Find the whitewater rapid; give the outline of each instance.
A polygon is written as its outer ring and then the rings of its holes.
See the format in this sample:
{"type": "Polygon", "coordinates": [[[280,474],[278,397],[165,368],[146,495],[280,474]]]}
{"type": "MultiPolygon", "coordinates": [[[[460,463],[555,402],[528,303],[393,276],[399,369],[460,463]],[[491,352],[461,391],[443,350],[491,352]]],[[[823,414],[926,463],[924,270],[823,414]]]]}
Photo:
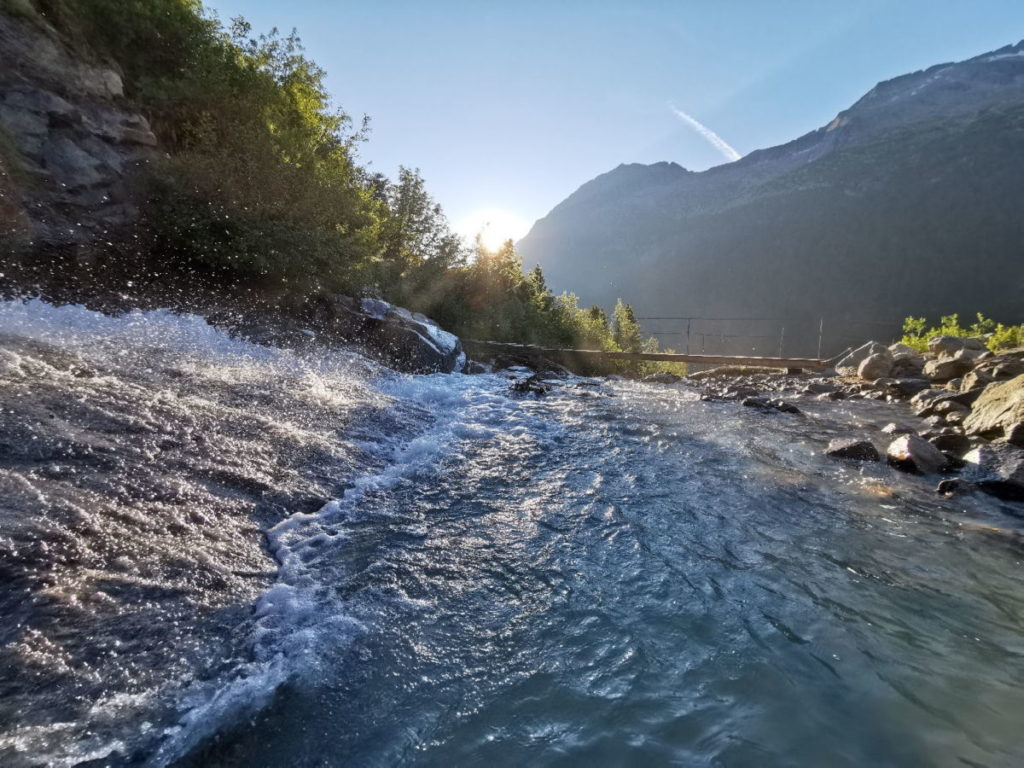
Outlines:
{"type": "Polygon", "coordinates": [[[315,765],[810,765],[1015,765],[1024,757],[1016,735],[1024,700],[1024,581],[1020,552],[1021,506],[979,495],[940,499],[930,479],[826,459],[822,451],[833,436],[872,435],[886,421],[911,417],[879,402],[799,403],[804,415],[766,414],[731,403],[704,403],[687,387],[567,378],[544,397],[512,395],[505,375],[398,376],[352,352],[286,352],[242,342],[194,317],[154,311],[117,317],[32,301],[0,303],[0,488],[6,500],[0,519],[1,607],[11,620],[0,634],[0,760],[5,765],[123,765],[238,766],[315,765]]]}

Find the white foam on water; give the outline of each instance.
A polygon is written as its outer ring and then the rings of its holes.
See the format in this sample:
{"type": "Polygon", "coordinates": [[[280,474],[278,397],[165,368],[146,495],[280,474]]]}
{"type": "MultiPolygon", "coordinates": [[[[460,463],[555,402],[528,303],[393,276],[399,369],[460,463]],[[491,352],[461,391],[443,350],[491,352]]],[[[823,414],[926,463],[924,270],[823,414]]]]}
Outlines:
{"type": "MultiPolygon", "coordinates": [[[[505,377],[452,375],[406,376],[393,374],[353,353],[305,356],[244,341],[208,324],[202,317],[163,310],[131,312],[115,318],[74,305],[58,307],[36,299],[0,302],[0,333],[41,340],[81,355],[123,356],[125,365],[151,366],[162,351],[170,363],[192,375],[189,360],[196,360],[218,377],[253,378],[275,373],[301,377],[309,400],[352,397],[346,386],[357,383],[363,387],[353,395],[404,408],[412,422],[423,426],[414,438],[383,434],[366,438],[358,445],[379,460],[374,469],[355,477],[343,495],[312,513],[296,512],[265,532],[269,549],[279,564],[274,584],[256,601],[252,659],[233,671],[231,678],[194,682],[177,693],[178,722],[163,731],[152,765],[167,765],[233,722],[248,717],[267,705],[281,686],[291,680],[316,675],[329,652],[343,647],[366,629],[348,614],[320,557],[346,538],[346,524],[365,515],[388,514],[379,501],[401,484],[411,481],[450,454],[456,454],[461,441],[528,441],[549,439],[557,434],[558,424],[535,414],[524,399],[509,398],[505,377]]],[[[103,744],[78,742],[74,754],[55,756],[54,764],[70,766],[83,759],[99,759],[125,748],[121,740],[103,744]]],[[[429,325],[423,325],[436,344],[450,349],[457,339],[429,325]]],[[[98,714],[124,709],[114,696],[95,703],[98,714]]]]}
{"type": "Polygon", "coordinates": [[[458,441],[492,439],[505,429],[519,435],[548,428],[542,421],[528,415],[505,392],[506,381],[499,377],[434,374],[429,376],[387,376],[378,380],[379,393],[420,408],[427,429],[414,438],[399,442],[384,437],[376,452],[385,457],[384,467],[357,477],[343,495],[313,513],[295,513],[266,531],[269,548],[280,565],[275,583],[256,604],[257,625],[254,636],[254,661],[239,669],[235,679],[212,690],[201,687],[191,693],[188,710],[179,723],[168,730],[157,761],[163,765],[188,751],[227,723],[248,716],[266,705],[280,686],[293,679],[315,677],[326,650],[341,648],[365,629],[347,614],[318,558],[327,545],[345,540],[345,524],[366,514],[382,514],[378,506],[367,502],[416,476],[453,451],[458,441]],[[532,430],[522,423],[523,419],[533,424],[532,430]]]}

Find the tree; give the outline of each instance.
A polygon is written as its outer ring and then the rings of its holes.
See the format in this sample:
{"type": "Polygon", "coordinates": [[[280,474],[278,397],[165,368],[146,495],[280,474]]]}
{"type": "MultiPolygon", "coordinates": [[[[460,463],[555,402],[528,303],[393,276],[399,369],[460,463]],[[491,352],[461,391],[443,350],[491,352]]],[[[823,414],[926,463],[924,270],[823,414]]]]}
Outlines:
{"type": "Polygon", "coordinates": [[[627,352],[641,352],[643,345],[643,340],[639,324],[630,305],[618,298],[613,314],[613,339],[620,350],[627,352]]]}

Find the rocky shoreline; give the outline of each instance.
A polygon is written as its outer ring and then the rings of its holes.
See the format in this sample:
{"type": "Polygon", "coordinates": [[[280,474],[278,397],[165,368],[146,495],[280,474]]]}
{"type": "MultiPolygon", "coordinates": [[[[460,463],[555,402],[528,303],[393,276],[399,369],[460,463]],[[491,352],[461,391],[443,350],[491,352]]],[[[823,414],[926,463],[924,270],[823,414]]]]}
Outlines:
{"type": "Polygon", "coordinates": [[[839,461],[886,461],[898,469],[924,475],[944,476],[935,489],[947,495],[978,489],[1008,501],[1024,501],[1024,348],[995,353],[988,350],[981,339],[940,336],[930,339],[928,352],[922,354],[903,344],[884,345],[872,341],[843,356],[834,369],[811,375],[758,372],[745,373],[732,369],[703,372],[684,379],[661,374],[647,379],[652,383],[690,382],[700,388],[704,400],[732,400],[766,411],[796,414],[799,409],[781,397],[790,392],[822,401],[868,399],[908,405],[924,424],[923,428],[895,420],[881,429],[876,439],[841,438],[832,441],[825,453],[839,461]]]}
{"type": "MultiPolygon", "coordinates": [[[[838,438],[831,441],[824,453],[838,461],[885,462],[899,470],[937,478],[936,492],[949,495],[979,490],[1006,501],[1024,501],[1024,349],[989,352],[982,339],[941,336],[932,338],[925,354],[899,343],[888,346],[871,341],[843,356],[833,369],[811,374],[752,368],[718,368],[684,377],[661,372],[643,378],[650,385],[677,385],[695,388],[703,401],[732,401],[768,413],[802,415],[801,408],[784,398],[791,394],[824,402],[867,399],[908,406],[921,425],[897,418],[880,429],[877,438],[838,438]]],[[[542,396],[551,390],[552,381],[569,373],[552,362],[495,359],[488,366],[470,361],[468,371],[506,370],[512,379],[510,392],[542,396]]]]}

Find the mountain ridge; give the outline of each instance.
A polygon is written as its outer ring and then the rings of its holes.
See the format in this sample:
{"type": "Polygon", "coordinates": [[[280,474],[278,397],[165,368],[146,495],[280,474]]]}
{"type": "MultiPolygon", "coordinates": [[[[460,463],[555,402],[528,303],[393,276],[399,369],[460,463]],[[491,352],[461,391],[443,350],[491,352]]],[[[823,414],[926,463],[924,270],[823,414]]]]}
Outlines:
{"type": "Polygon", "coordinates": [[[1016,212],[1024,196],[1024,45],[1023,41],[956,63],[940,64],[879,83],[829,123],[791,141],[700,172],[688,171],[675,163],[624,164],[585,183],[540,219],[518,245],[526,265],[540,264],[553,287],[576,291],[583,302],[609,306],[619,295],[650,314],[728,316],[739,312],[782,320],[826,315],[848,326],[859,316],[874,315],[891,321],[909,314],[981,311],[997,315],[1020,314],[1024,255],[1024,234],[1016,212]]]}

